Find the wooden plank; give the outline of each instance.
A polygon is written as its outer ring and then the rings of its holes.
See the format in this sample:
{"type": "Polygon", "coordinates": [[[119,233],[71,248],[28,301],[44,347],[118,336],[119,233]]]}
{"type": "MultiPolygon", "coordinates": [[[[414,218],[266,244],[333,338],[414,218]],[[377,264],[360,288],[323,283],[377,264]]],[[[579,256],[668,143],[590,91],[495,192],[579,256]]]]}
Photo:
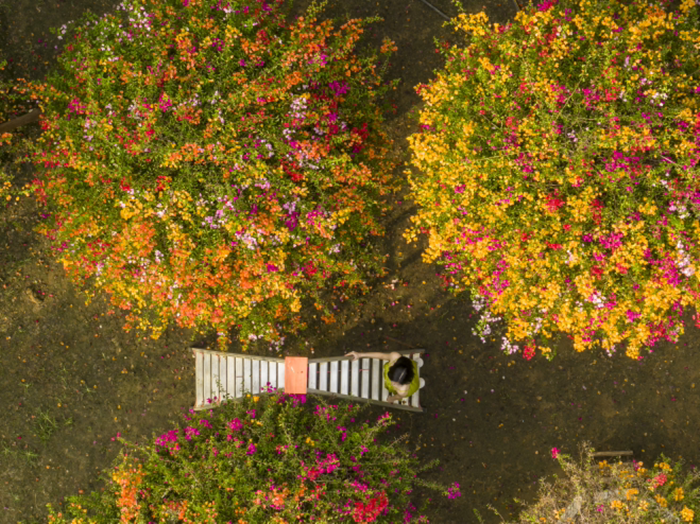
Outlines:
{"type": "Polygon", "coordinates": [[[241,398],[243,395],[243,379],[244,373],[243,362],[243,358],[235,357],[235,367],[236,371],[235,380],[235,384],[236,398],[241,398]]]}
{"type": "Polygon", "coordinates": [[[268,362],[269,366],[269,373],[268,380],[270,384],[275,390],[278,388],[277,369],[277,362],[268,362]]]}
{"type": "Polygon", "coordinates": [[[250,393],[251,389],[251,360],[248,358],[243,358],[243,367],[244,371],[243,376],[243,385],[244,393],[246,394],[250,393]]]}
{"type": "Polygon", "coordinates": [[[369,359],[363,358],[361,361],[361,369],[360,373],[361,383],[361,398],[366,399],[370,399],[370,380],[371,364],[369,359]]]}
{"type": "Polygon", "coordinates": [[[221,401],[225,398],[227,390],[228,375],[227,372],[227,365],[228,357],[221,357],[219,363],[220,369],[219,371],[220,377],[224,377],[221,380],[221,388],[219,392],[219,400],[221,401]]]}
{"type": "Polygon", "coordinates": [[[269,378],[268,377],[269,363],[265,361],[260,361],[260,379],[261,391],[267,391],[269,378]]]}
{"type": "Polygon", "coordinates": [[[348,383],[350,379],[349,372],[350,374],[349,365],[349,360],[344,360],[340,362],[341,367],[340,374],[341,372],[340,383],[340,394],[347,395],[349,390],[348,383]]]}
{"type": "Polygon", "coordinates": [[[338,361],[332,361],[330,364],[330,392],[334,393],[338,393],[338,361]]]}
{"type": "Polygon", "coordinates": [[[251,393],[256,395],[260,393],[260,361],[253,359],[252,362],[252,388],[251,393]]]}
{"type": "Polygon", "coordinates": [[[204,385],[203,404],[208,404],[208,400],[211,399],[211,355],[207,354],[204,354],[204,358],[202,368],[204,385]]]}
{"type": "Polygon", "coordinates": [[[381,373],[380,379],[381,393],[381,399],[382,401],[386,401],[389,395],[389,393],[386,387],[385,386],[384,376],[384,372],[383,368],[386,363],[385,361],[381,361],[381,369],[380,367],[381,373]]]}
{"type": "Polygon", "coordinates": [[[227,378],[226,391],[227,397],[231,398],[235,398],[236,394],[235,387],[236,382],[235,365],[235,358],[231,357],[226,358],[227,370],[227,378]]]}
{"type": "Polygon", "coordinates": [[[196,401],[195,406],[200,407],[204,404],[203,373],[203,362],[204,356],[202,352],[195,350],[196,370],[196,401]]]}
{"type": "Polygon", "coordinates": [[[328,363],[322,361],[319,366],[319,384],[318,389],[322,391],[328,391],[328,363]]]}
{"type": "Polygon", "coordinates": [[[380,400],[380,394],[381,389],[380,378],[380,366],[382,361],[378,359],[372,359],[371,363],[372,385],[372,389],[371,398],[375,400],[380,400]]]}
{"type": "Polygon", "coordinates": [[[418,390],[410,397],[410,404],[411,406],[416,408],[420,408],[420,401],[419,397],[420,389],[424,386],[425,382],[425,381],[422,377],[418,380],[420,380],[420,386],[418,390]]]}
{"type": "Polygon", "coordinates": [[[351,363],[351,396],[359,396],[360,375],[359,368],[360,361],[357,359],[351,363]]]}
{"type": "Polygon", "coordinates": [[[218,399],[218,393],[219,371],[219,355],[211,355],[211,395],[212,403],[218,399]]]}
{"type": "Polygon", "coordinates": [[[317,385],[318,364],[314,362],[312,364],[310,361],[309,366],[308,389],[316,389],[317,385]]]}
{"type": "Polygon", "coordinates": [[[284,389],[285,381],[285,366],[283,361],[277,363],[278,390],[279,389],[284,389]]]}

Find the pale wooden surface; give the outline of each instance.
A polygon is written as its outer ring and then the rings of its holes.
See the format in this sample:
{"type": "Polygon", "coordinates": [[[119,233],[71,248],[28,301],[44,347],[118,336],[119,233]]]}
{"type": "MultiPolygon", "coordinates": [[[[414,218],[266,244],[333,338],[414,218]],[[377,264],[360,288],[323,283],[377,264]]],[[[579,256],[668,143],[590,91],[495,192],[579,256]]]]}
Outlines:
{"type": "Polygon", "coordinates": [[[328,362],[321,362],[319,365],[319,385],[318,390],[328,391],[328,362]]]}
{"type": "Polygon", "coordinates": [[[338,393],[338,361],[332,361],[330,364],[330,391],[333,393],[338,393]]]}
{"type": "Polygon", "coordinates": [[[235,383],[236,385],[235,376],[235,358],[226,359],[227,365],[227,378],[226,391],[227,395],[233,398],[236,398],[235,383]]]}
{"type": "MultiPolygon", "coordinates": [[[[250,355],[226,353],[193,348],[196,366],[196,377],[195,388],[196,398],[195,409],[202,409],[215,406],[218,402],[230,398],[239,398],[248,393],[259,394],[269,385],[277,389],[286,389],[285,378],[285,362],[282,358],[260,357],[250,355]]],[[[400,409],[422,412],[420,404],[420,389],[409,398],[403,400],[399,403],[386,403],[389,393],[384,386],[383,360],[362,358],[352,361],[342,356],[320,359],[306,359],[304,381],[310,394],[328,395],[339,398],[362,400],[372,403],[400,409]]],[[[423,361],[420,357],[424,350],[400,351],[400,353],[416,361],[420,373],[423,361]]],[[[425,384],[425,380],[419,377],[421,389],[425,384]]],[[[618,455],[627,454],[623,452],[613,452],[618,455]]]]}
{"type": "Polygon", "coordinates": [[[359,387],[361,378],[359,372],[360,358],[351,363],[352,374],[351,385],[351,390],[350,394],[353,396],[359,396],[359,387]]]}
{"type": "Polygon", "coordinates": [[[243,387],[246,392],[251,392],[251,360],[247,358],[243,358],[243,387]]]}
{"type": "Polygon", "coordinates": [[[211,398],[215,400],[219,398],[218,384],[220,384],[219,375],[219,355],[211,355],[211,359],[210,363],[211,367],[211,398]]]}
{"type": "Polygon", "coordinates": [[[203,367],[204,381],[204,399],[211,399],[212,396],[211,391],[211,354],[205,354],[204,357],[203,367]]]}
{"type": "Polygon", "coordinates": [[[284,362],[282,361],[277,363],[277,372],[278,382],[277,380],[278,385],[278,389],[281,389],[285,383],[285,371],[284,362]]]}
{"type": "Polygon", "coordinates": [[[349,361],[344,359],[341,363],[340,375],[341,379],[340,389],[340,393],[346,395],[348,394],[348,383],[350,378],[349,373],[349,361]]]}
{"type": "Polygon", "coordinates": [[[236,365],[235,386],[236,393],[235,397],[239,398],[243,396],[243,375],[244,371],[243,366],[243,358],[235,358],[236,365]]]}
{"type": "Polygon", "coordinates": [[[267,370],[271,368],[269,363],[264,361],[265,360],[261,360],[260,363],[260,387],[261,389],[266,387],[269,379],[267,377],[267,370]]]}
{"type": "Polygon", "coordinates": [[[259,394],[260,390],[260,361],[254,360],[252,362],[252,388],[251,392],[254,394],[259,394]]]}
{"type": "Polygon", "coordinates": [[[317,385],[318,363],[312,362],[309,365],[309,374],[308,389],[316,389],[317,385]]]}
{"type": "Polygon", "coordinates": [[[273,362],[268,362],[268,367],[269,365],[268,371],[269,375],[268,379],[271,387],[276,388],[278,387],[277,368],[277,364],[273,362]]]}
{"type": "Polygon", "coordinates": [[[371,368],[370,367],[370,359],[361,358],[362,366],[360,374],[360,378],[362,383],[361,388],[361,393],[360,397],[364,399],[369,399],[370,397],[369,380],[371,368]]]}
{"type": "Polygon", "coordinates": [[[372,394],[371,398],[375,400],[380,400],[380,362],[384,362],[377,359],[371,359],[372,371],[372,394]]]}

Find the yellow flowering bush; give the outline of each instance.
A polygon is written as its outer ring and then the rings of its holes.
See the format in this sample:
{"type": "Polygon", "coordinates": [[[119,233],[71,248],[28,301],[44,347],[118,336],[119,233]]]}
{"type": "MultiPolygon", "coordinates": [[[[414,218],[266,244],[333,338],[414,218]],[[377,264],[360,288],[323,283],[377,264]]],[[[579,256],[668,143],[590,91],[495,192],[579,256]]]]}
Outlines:
{"type": "Polygon", "coordinates": [[[693,0],[684,0],[678,9],[643,1],[551,0],[518,13],[513,24],[489,26],[485,14],[461,15],[451,24],[464,44],[445,49],[446,66],[429,85],[418,86],[425,105],[420,112],[420,132],[410,137],[413,171],[409,178],[413,195],[420,208],[406,237],[410,241],[425,233],[430,241],[423,259],[443,265],[445,283],[457,293],[469,290],[475,308],[483,312],[476,331],[484,340],[498,321],[505,322],[502,350],[532,358],[538,351],[550,358],[557,338],[565,334],[578,352],[598,346],[610,354],[622,343],[632,359],[662,339],[674,341],[685,331],[681,317],[686,307],[699,303],[697,261],[700,255],[700,186],[697,178],[700,155],[700,112],[697,101],[700,86],[697,56],[700,40],[698,8],[693,0]]]}
{"type": "Polygon", "coordinates": [[[575,461],[568,455],[560,453],[555,447],[551,452],[559,462],[565,474],[552,482],[542,481],[539,495],[534,503],[526,506],[514,522],[527,522],[550,523],[576,521],[591,524],[626,524],[670,522],[698,522],[695,516],[700,507],[700,472],[686,470],[681,461],[673,462],[663,455],[648,469],[641,461],[621,462],[596,461],[593,456],[594,450],[584,443],[580,461],[575,461]]]}
{"type": "MultiPolygon", "coordinates": [[[[367,280],[382,274],[384,259],[373,246],[373,239],[383,234],[378,220],[385,208],[384,197],[392,189],[389,141],[382,129],[381,95],[393,85],[382,80],[379,56],[355,54],[358,40],[371,19],[352,19],[337,27],[330,21],[317,21],[318,5],[291,22],[283,0],[125,0],[115,12],[98,19],[91,15],[76,25],[57,29],[58,38],[74,36],[59,59],[60,70],[34,88],[34,95],[44,105],[43,132],[32,158],[42,172],[35,182],[36,194],[52,214],[42,231],[54,241],[58,255],[70,275],[90,292],[106,290],[115,305],[128,312],[127,326],[150,330],[155,338],[170,323],[204,332],[215,330],[222,346],[233,329],[244,346],[262,339],[279,348],[287,334],[301,327],[299,313],[303,301],[319,310],[323,320],[332,322],[334,304],[367,287],[367,280]]],[[[388,54],[394,46],[386,41],[382,53],[388,54]]]]}

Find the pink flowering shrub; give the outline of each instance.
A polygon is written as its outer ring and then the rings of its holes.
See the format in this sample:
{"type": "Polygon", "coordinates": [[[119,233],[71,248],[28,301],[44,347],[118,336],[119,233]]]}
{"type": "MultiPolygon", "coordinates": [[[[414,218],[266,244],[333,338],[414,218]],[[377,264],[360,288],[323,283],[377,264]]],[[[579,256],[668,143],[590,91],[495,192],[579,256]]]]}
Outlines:
{"type": "Polygon", "coordinates": [[[700,304],[700,182],[698,176],[700,156],[700,71],[696,66],[700,40],[699,9],[694,0],[677,2],[597,0],[549,0],[519,12],[512,23],[490,25],[485,14],[461,15],[452,22],[459,42],[445,51],[446,65],[433,81],[417,88],[426,103],[420,113],[420,132],[409,138],[415,172],[409,177],[413,196],[420,208],[407,239],[426,233],[429,243],[424,259],[442,265],[445,284],[456,293],[469,292],[480,317],[475,332],[484,340],[498,338],[503,350],[531,359],[536,353],[551,357],[560,337],[570,337],[576,352],[600,347],[610,355],[622,346],[629,357],[639,358],[661,340],[676,342],[684,331],[683,312],[700,304]]]}
{"type": "Polygon", "coordinates": [[[421,479],[418,475],[438,462],[422,465],[403,445],[403,438],[385,444],[383,435],[393,424],[391,415],[385,413],[373,423],[360,421],[362,407],[356,404],[328,404],[322,401],[312,407],[306,397],[274,393],[225,403],[211,411],[189,412],[180,427],[165,432],[147,445],[127,444],[127,450],[116,462],[105,493],[74,497],[62,517],[52,512],[51,523],[80,522],[101,523],[128,511],[132,522],[159,522],[177,515],[182,522],[243,522],[247,523],[294,522],[405,523],[428,520],[416,507],[413,492],[417,486],[439,491],[450,500],[460,496],[459,485],[441,486],[421,479]]]}

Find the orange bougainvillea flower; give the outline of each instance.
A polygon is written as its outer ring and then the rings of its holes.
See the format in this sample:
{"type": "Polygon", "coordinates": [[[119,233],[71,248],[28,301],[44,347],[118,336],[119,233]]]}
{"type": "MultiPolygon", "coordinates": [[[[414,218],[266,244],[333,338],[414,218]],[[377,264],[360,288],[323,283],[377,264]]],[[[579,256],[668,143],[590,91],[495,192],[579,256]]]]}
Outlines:
{"type": "MultiPolygon", "coordinates": [[[[128,8],[76,29],[74,38],[60,59],[62,71],[30,89],[45,110],[41,120],[45,131],[32,150],[32,160],[41,171],[34,185],[36,197],[52,209],[42,230],[54,242],[58,256],[71,277],[91,295],[106,290],[114,306],[127,311],[127,326],[148,330],[155,338],[170,324],[205,332],[215,331],[223,348],[234,329],[243,345],[265,340],[278,350],[286,334],[299,330],[302,297],[320,305],[324,319],[332,322],[335,304],[368,287],[367,281],[384,273],[383,258],[370,240],[384,233],[379,219],[388,208],[383,197],[393,191],[391,144],[383,130],[379,99],[393,85],[380,78],[378,56],[359,56],[355,47],[368,20],[353,20],[336,29],[330,21],[317,22],[315,10],[287,23],[280,3],[255,0],[239,9],[214,0],[166,4],[145,0],[133,9],[141,15],[127,15],[128,8]]],[[[389,53],[393,45],[386,41],[381,53],[389,53]]]]}

